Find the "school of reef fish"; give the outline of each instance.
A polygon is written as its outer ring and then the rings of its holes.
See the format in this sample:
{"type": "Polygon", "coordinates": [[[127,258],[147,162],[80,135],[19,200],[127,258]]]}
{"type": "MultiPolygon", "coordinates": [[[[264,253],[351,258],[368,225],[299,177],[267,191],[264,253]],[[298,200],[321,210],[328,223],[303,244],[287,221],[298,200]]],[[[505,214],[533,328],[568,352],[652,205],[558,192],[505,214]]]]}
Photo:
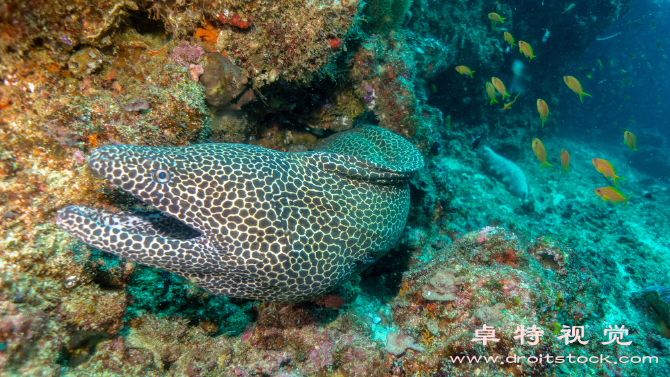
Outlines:
{"type": "Polygon", "coordinates": [[[215,0],[211,1],[119,0],[0,1],[0,376],[597,376],[670,376],[670,277],[667,270],[670,181],[654,178],[646,159],[655,156],[660,170],[670,168],[667,144],[631,122],[630,130],[608,125],[619,141],[561,132],[563,117],[577,107],[608,113],[597,74],[628,75],[616,89],[623,95],[633,85],[629,66],[617,58],[577,63],[590,44],[612,38],[598,36],[632,9],[631,0],[586,2],[519,0],[215,0]],[[234,176],[249,180],[222,190],[215,183],[234,176]],[[506,362],[470,361],[467,357],[495,357],[506,362]]]}

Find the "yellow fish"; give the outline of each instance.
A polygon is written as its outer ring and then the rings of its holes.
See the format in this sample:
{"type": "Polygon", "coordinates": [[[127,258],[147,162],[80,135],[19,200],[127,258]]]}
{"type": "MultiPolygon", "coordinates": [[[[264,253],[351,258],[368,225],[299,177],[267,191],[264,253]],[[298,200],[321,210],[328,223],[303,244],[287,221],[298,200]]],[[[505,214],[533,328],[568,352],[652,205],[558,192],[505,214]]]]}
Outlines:
{"type": "Polygon", "coordinates": [[[464,75],[468,75],[472,78],[473,77],[472,75],[475,71],[470,70],[470,68],[466,66],[458,66],[454,69],[456,69],[456,71],[464,75]]]}
{"type": "Polygon", "coordinates": [[[488,18],[491,20],[493,25],[495,25],[496,22],[500,22],[502,24],[506,18],[501,17],[499,14],[493,12],[488,14],[488,18]]]}
{"type": "Polygon", "coordinates": [[[546,162],[546,152],[544,147],[541,141],[537,138],[534,138],[532,142],[532,148],[534,153],[537,158],[542,164],[542,169],[543,171],[546,166],[554,166],[546,162]]]}
{"type": "Polygon", "coordinates": [[[506,110],[510,108],[516,100],[518,98],[519,94],[517,94],[517,95],[514,99],[514,100],[505,104],[503,110],[506,110]]]}
{"type": "Polygon", "coordinates": [[[570,173],[568,169],[570,161],[570,157],[568,151],[562,148],[560,156],[561,164],[563,169],[561,175],[565,172],[570,173]]]}
{"type": "Polygon", "coordinates": [[[602,198],[603,201],[609,201],[615,204],[622,202],[627,206],[627,200],[635,195],[631,195],[626,197],[618,190],[613,187],[609,186],[607,187],[602,187],[594,190],[595,194],[602,198]]]}
{"type": "Polygon", "coordinates": [[[506,95],[507,96],[511,97],[512,96],[506,93],[506,89],[504,83],[499,79],[495,77],[492,77],[492,83],[498,93],[500,93],[503,97],[503,101],[506,95]]]}
{"type": "Polygon", "coordinates": [[[490,99],[490,105],[492,105],[494,103],[498,103],[498,101],[496,99],[496,90],[493,84],[489,82],[487,82],[486,85],[486,90],[487,94],[490,99]]]}
{"type": "Polygon", "coordinates": [[[592,163],[598,172],[602,173],[605,177],[612,178],[616,188],[618,186],[616,179],[625,179],[625,178],[617,176],[615,168],[608,161],[603,159],[593,158],[592,163]]]}
{"type": "Polygon", "coordinates": [[[584,92],[580,83],[577,79],[571,76],[564,76],[563,79],[566,84],[571,90],[579,95],[581,103],[582,101],[583,103],[583,95],[587,96],[592,97],[591,95],[584,92]]]}
{"type": "Polygon", "coordinates": [[[520,47],[519,52],[522,53],[531,60],[536,56],[533,55],[533,51],[531,45],[526,42],[522,41],[518,41],[519,49],[520,47]]]}
{"type": "Polygon", "coordinates": [[[547,106],[546,102],[541,99],[537,99],[537,109],[541,117],[542,121],[542,126],[543,128],[545,123],[549,112],[548,106],[547,106]]]}
{"type": "Polygon", "coordinates": [[[572,4],[568,5],[565,9],[561,14],[563,14],[573,9],[575,5],[573,2],[572,4]]]}
{"type": "Polygon", "coordinates": [[[629,153],[637,150],[636,148],[637,142],[636,137],[633,133],[629,131],[625,131],[624,134],[624,140],[629,149],[629,153]]]}
{"type": "Polygon", "coordinates": [[[509,43],[510,47],[513,47],[517,45],[514,43],[514,39],[512,35],[508,32],[504,32],[504,39],[509,43]]]}

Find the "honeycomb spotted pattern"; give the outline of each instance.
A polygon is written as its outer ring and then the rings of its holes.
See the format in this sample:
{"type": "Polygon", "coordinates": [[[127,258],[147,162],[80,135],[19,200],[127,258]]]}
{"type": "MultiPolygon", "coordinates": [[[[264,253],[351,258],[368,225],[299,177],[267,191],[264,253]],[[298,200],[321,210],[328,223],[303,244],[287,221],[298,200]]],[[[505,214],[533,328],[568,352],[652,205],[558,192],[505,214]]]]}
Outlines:
{"type": "Polygon", "coordinates": [[[202,144],[177,148],[161,148],[118,145],[101,147],[91,154],[88,166],[115,185],[156,209],[150,212],[114,212],[70,205],[58,212],[56,224],[83,242],[100,250],[181,275],[213,294],[275,302],[296,302],[316,297],[342,283],[380,257],[394,245],[406,223],[409,207],[408,177],[423,166],[423,157],[413,145],[401,137],[379,127],[367,126],[336,134],[324,140],[316,152],[285,153],[250,145],[232,144],[202,144]]]}

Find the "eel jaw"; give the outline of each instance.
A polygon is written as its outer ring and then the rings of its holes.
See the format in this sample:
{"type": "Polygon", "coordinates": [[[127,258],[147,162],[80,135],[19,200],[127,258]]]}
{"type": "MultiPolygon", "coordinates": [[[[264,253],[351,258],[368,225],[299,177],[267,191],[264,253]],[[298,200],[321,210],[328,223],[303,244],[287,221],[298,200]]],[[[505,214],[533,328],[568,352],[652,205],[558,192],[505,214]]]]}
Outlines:
{"type": "Polygon", "coordinates": [[[175,262],[172,257],[178,258],[179,253],[186,255],[203,252],[209,242],[200,232],[172,217],[156,211],[152,212],[116,212],[71,205],[60,210],[57,214],[55,221],[58,226],[85,244],[116,255],[132,259],[140,263],[164,269],[172,270],[169,265],[175,262]]]}
{"type": "Polygon", "coordinates": [[[168,239],[185,240],[200,237],[201,233],[177,219],[158,211],[134,212],[117,212],[106,210],[98,210],[86,207],[71,205],[60,210],[57,215],[56,224],[69,233],[87,239],[101,234],[95,234],[95,229],[108,227],[121,230],[130,234],[137,234],[143,236],[158,236],[168,239]],[[82,225],[88,221],[92,222],[92,228],[82,225]]]}

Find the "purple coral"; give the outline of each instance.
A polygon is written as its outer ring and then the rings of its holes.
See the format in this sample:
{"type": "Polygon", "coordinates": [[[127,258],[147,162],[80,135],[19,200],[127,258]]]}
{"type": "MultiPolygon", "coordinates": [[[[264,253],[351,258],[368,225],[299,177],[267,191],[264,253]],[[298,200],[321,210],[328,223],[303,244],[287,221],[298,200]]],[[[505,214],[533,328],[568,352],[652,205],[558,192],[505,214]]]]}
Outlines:
{"type": "Polygon", "coordinates": [[[201,47],[197,46],[193,46],[186,42],[173,50],[170,56],[171,59],[177,63],[182,65],[188,68],[190,64],[197,62],[204,51],[201,47]]]}
{"type": "Polygon", "coordinates": [[[311,363],[317,370],[328,366],[333,363],[334,343],[331,334],[325,332],[320,334],[315,334],[311,340],[315,343],[314,348],[309,351],[309,358],[311,363]]]}
{"type": "Polygon", "coordinates": [[[85,162],[86,160],[84,155],[82,151],[78,149],[74,149],[72,153],[76,163],[79,164],[81,164],[85,162]]]}

